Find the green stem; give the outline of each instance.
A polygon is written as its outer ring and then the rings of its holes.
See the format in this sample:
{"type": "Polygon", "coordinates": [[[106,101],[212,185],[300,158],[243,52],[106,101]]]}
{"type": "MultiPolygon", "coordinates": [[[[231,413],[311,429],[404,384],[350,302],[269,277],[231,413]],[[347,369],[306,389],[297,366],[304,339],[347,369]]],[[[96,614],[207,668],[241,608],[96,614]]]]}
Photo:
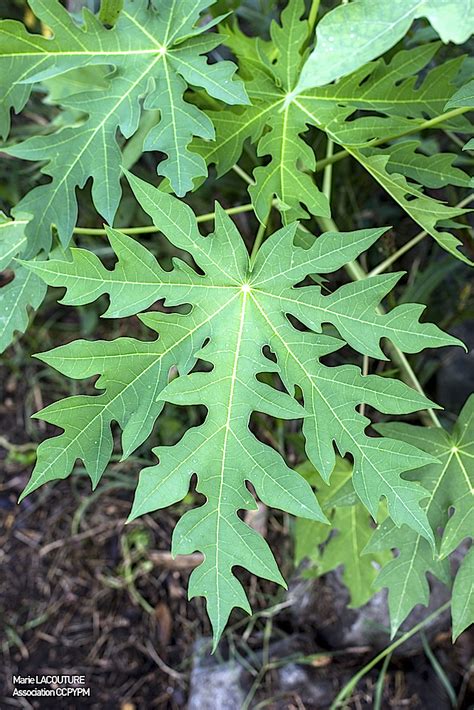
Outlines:
{"type": "MultiPolygon", "coordinates": [[[[126,234],[132,235],[135,234],[149,234],[161,231],[155,225],[149,225],[151,226],[133,227],[117,227],[118,230],[126,234]]],[[[95,228],[77,227],[73,230],[74,234],[96,236],[102,236],[106,234],[106,230],[103,228],[95,228]]],[[[242,205],[226,209],[225,212],[230,215],[238,214],[246,212],[252,211],[253,207],[252,203],[247,203],[242,205]]],[[[215,211],[197,216],[196,221],[200,223],[214,220],[215,216],[215,211]]]]}
{"type": "Polygon", "coordinates": [[[424,632],[420,633],[425,653],[440,681],[444,687],[447,694],[450,700],[452,708],[457,708],[458,706],[456,693],[449,679],[444,670],[430,646],[424,632]]]}
{"type": "Polygon", "coordinates": [[[99,14],[99,18],[100,22],[109,27],[113,27],[116,23],[118,19],[120,13],[123,8],[123,0],[101,0],[99,14]]]}
{"type": "Polygon", "coordinates": [[[393,263],[398,260],[401,256],[412,248],[426,237],[428,233],[424,229],[414,237],[393,254],[372,270],[368,274],[369,278],[370,277],[377,275],[383,272],[393,263]]]}
{"type": "Polygon", "coordinates": [[[472,156],[474,155],[474,151],[467,150],[466,151],[464,147],[465,145],[465,141],[462,141],[454,132],[446,130],[446,134],[460,149],[464,151],[465,150],[465,154],[472,156]]]}
{"type": "Polygon", "coordinates": [[[359,681],[375,666],[387,656],[436,618],[449,608],[451,602],[448,601],[408,631],[382,651],[356,674],[351,679],[340,691],[330,707],[330,710],[337,710],[342,704],[354,689],[359,681]]]}
{"type": "MultiPolygon", "coordinates": [[[[425,121],[411,128],[396,134],[388,136],[354,147],[360,150],[370,147],[374,147],[399,138],[431,128],[445,121],[465,113],[471,109],[463,107],[441,114],[441,115],[425,121]]],[[[322,170],[329,164],[333,164],[351,155],[348,150],[342,150],[329,157],[319,161],[316,168],[316,173],[322,170]]]]}
{"type": "MultiPolygon", "coordinates": [[[[369,373],[370,362],[369,357],[369,356],[365,354],[363,355],[362,366],[362,375],[366,377],[369,373]]],[[[367,403],[363,402],[360,404],[359,411],[362,416],[366,415],[365,414],[366,404],[367,403]]]]}
{"type": "Polygon", "coordinates": [[[377,679],[377,683],[375,687],[374,706],[374,710],[382,710],[383,689],[385,681],[385,677],[387,673],[387,669],[390,663],[392,657],[391,653],[385,657],[379,676],[377,679]]]}
{"type": "MultiPolygon", "coordinates": [[[[376,267],[368,273],[369,277],[377,275],[383,272],[392,264],[400,258],[404,254],[425,238],[428,234],[424,229],[394,253],[382,262],[376,267]]],[[[462,208],[474,200],[474,193],[469,195],[453,207],[455,208],[462,208]]]]}
{"type": "Polygon", "coordinates": [[[315,27],[315,26],[320,4],[320,0],[312,0],[312,2],[309,13],[308,18],[308,22],[309,28],[308,35],[310,39],[312,35],[315,27]]]}
{"type": "Polygon", "coordinates": [[[252,177],[236,164],[231,169],[249,185],[253,185],[256,183],[255,182],[252,177]]]}
{"type": "Polygon", "coordinates": [[[122,151],[122,165],[126,170],[130,170],[139,159],[143,153],[144,140],[152,128],[158,124],[160,119],[160,110],[143,110],[142,117],[137,131],[127,142],[122,151]]]}
{"type": "MultiPolygon", "coordinates": [[[[330,162],[328,162],[324,170],[322,190],[324,195],[327,197],[329,204],[331,199],[332,177],[332,172],[333,164],[330,162]]],[[[326,159],[333,157],[334,147],[334,143],[332,139],[328,138],[326,150],[326,159]]]]}
{"type": "MultiPolygon", "coordinates": [[[[126,234],[150,234],[160,231],[154,225],[139,227],[123,227],[116,228],[126,234]]],[[[106,230],[103,228],[94,228],[76,227],[73,231],[74,234],[96,236],[106,235],[106,230]]],[[[128,143],[124,151],[124,167],[127,169],[132,166],[136,159],[135,155],[137,146],[132,146],[127,154],[128,143]]],[[[230,215],[252,211],[253,207],[252,203],[247,203],[236,207],[226,209],[225,212],[230,215]]],[[[232,169],[238,175],[249,185],[254,185],[254,180],[244,170],[237,165],[233,165],[232,169]]],[[[198,223],[215,220],[215,212],[211,212],[202,215],[198,215],[196,219],[198,223]]],[[[146,125],[144,125],[144,135],[154,124],[154,116],[150,110],[146,125]]],[[[275,199],[272,204],[276,204],[275,199]]]]}
{"type": "Polygon", "coordinates": [[[267,221],[260,223],[258,229],[254,244],[253,245],[250,257],[250,269],[252,269],[259,249],[263,240],[265,233],[267,225],[267,221]]]}
{"type": "MultiPolygon", "coordinates": [[[[406,357],[399,347],[390,341],[388,341],[387,346],[392,362],[398,366],[405,382],[413,387],[416,391],[425,396],[423,389],[416,375],[406,357]]],[[[367,278],[369,276],[357,261],[353,261],[346,264],[345,270],[354,281],[359,281],[367,278]]],[[[326,231],[333,231],[338,232],[339,230],[334,220],[325,218],[318,218],[319,225],[326,231]]],[[[441,428],[441,424],[436,414],[433,409],[426,409],[427,413],[430,420],[433,425],[441,428]]],[[[378,306],[376,310],[380,315],[385,312],[382,306],[378,306]]]]}
{"type": "Polygon", "coordinates": [[[382,710],[382,704],[384,685],[386,673],[391,660],[392,654],[388,654],[385,658],[382,667],[381,671],[377,680],[375,691],[374,702],[374,710],[382,710]]]}

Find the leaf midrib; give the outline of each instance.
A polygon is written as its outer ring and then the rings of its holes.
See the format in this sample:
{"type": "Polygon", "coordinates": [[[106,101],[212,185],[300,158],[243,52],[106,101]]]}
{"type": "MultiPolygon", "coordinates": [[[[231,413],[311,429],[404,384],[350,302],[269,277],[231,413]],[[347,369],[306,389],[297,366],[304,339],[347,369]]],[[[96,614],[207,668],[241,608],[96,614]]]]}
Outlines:
{"type": "MultiPolygon", "coordinates": [[[[283,301],[287,301],[292,304],[299,307],[303,306],[327,314],[329,309],[306,302],[303,304],[298,300],[276,294],[258,289],[261,294],[265,296],[283,301]]],[[[350,320],[367,326],[374,325],[374,321],[365,320],[361,318],[355,318],[344,313],[342,314],[332,311],[330,311],[332,317],[350,320]]],[[[392,327],[388,323],[384,323],[384,329],[396,333],[410,334],[412,331],[392,327]]],[[[445,343],[445,339],[434,335],[430,335],[430,340],[437,339],[444,343],[445,343]]],[[[424,336],[418,334],[420,338],[424,336]]]]}
{"type": "MultiPolygon", "coordinates": [[[[275,335],[282,343],[287,351],[293,358],[298,365],[303,371],[310,382],[314,382],[311,376],[289,345],[282,337],[256,299],[252,296],[253,300],[272,330],[275,335]]],[[[370,461],[364,450],[346,427],[343,421],[337,416],[336,412],[315,384],[314,387],[323,401],[324,401],[348,437],[352,440],[354,447],[365,460],[370,461]]],[[[390,483],[383,475],[381,471],[375,469],[380,477],[391,491],[394,496],[405,509],[409,516],[412,517],[412,513],[404,501],[390,483]]],[[[428,529],[427,533],[428,535],[432,532],[428,529]]],[[[432,539],[430,534],[428,539],[432,539]]]]}
{"type": "Polygon", "coordinates": [[[83,155],[99,132],[122,103],[128,99],[130,95],[143,80],[146,75],[149,74],[156,64],[163,57],[159,56],[152,62],[151,62],[130,87],[118,100],[99,123],[95,125],[91,132],[90,136],[78,154],[74,156],[74,159],[69,167],[62,176],[60,180],[53,179],[53,183],[56,183],[54,189],[51,190],[51,194],[48,202],[44,209],[44,213],[47,214],[51,205],[56,198],[60,188],[67,180],[70,174],[79,163],[83,155]]]}
{"type": "MultiPolygon", "coordinates": [[[[216,594],[218,599],[220,599],[219,588],[219,560],[220,550],[219,539],[221,520],[223,516],[221,511],[224,483],[224,476],[226,461],[227,443],[231,426],[230,426],[237,374],[239,363],[239,358],[243,332],[245,321],[245,314],[248,297],[248,293],[244,292],[243,294],[238,333],[231,375],[231,380],[228,403],[221,462],[219,488],[217,499],[216,512],[216,527],[215,544],[216,552],[215,556],[216,588],[216,594]]],[[[217,628],[220,629],[221,625],[220,617],[221,613],[221,607],[219,603],[217,606],[217,628]]]]}
{"type": "MultiPolygon", "coordinates": [[[[214,312],[189,331],[179,340],[174,343],[158,357],[144,370],[140,372],[138,376],[133,379],[123,390],[115,395],[100,412],[91,419],[78,435],[73,438],[66,446],[61,449],[61,455],[73,445],[84,431],[90,427],[95,420],[103,415],[103,412],[110,408],[117,399],[121,397],[128,388],[135,384],[137,380],[143,377],[143,375],[155,365],[157,360],[162,358],[181,344],[185,340],[194,334],[198,329],[202,327],[224,309],[239,295],[235,294],[231,299],[221,306],[214,312]]],[[[43,479],[51,467],[55,464],[58,457],[55,458],[34,480],[35,488],[39,486],[38,481],[43,479]]]]}

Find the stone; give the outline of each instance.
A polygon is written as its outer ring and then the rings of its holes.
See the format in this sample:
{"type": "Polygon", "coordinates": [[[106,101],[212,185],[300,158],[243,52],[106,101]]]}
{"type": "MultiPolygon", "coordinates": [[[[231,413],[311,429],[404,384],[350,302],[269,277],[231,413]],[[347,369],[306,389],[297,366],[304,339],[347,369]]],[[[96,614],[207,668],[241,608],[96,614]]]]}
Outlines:
{"type": "Polygon", "coordinates": [[[213,708],[225,708],[225,710],[240,710],[245,699],[247,692],[242,683],[243,673],[243,668],[234,660],[219,663],[215,656],[211,656],[210,649],[212,644],[210,639],[203,638],[198,640],[194,646],[193,659],[193,665],[190,682],[190,690],[188,702],[188,710],[209,710],[213,708]]]}
{"type": "MultiPolygon", "coordinates": [[[[290,602],[289,611],[292,621],[296,628],[306,628],[311,627],[319,640],[330,649],[339,650],[352,647],[367,647],[372,651],[380,650],[391,644],[389,615],[386,589],[376,593],[368,603],[359,608],[349,608],[349,593],[342,580],[341,568],[329,573],[322,578],[312,579],[303,579],[295,578],[290,584],[287,598],[290,602]]],[[[449,589],[439,581],[431,577],[430,582],[431,591],[429,607],[417,605],[401,627],[402,633],[412,628],[451,598],[449,589]]],[[[424,628],[425,635],[430,639],[440,632],[450,629],[450,612],[447,610],[424,628]]],[[[422,650],[422,642],[418,633],[395,651],[397,655],[407,655],[422,650]]]]}
{"type": "Polygon", "coordinates": [[[316,669],[306,666],[299,665],[295,663],[290,663],[278,669],[278,683],[280,692],[296,694],[305,707],[323,708],[328,706],[337,693],[337,684],[329,678],[322,677],[321,673],[316,669]]]}

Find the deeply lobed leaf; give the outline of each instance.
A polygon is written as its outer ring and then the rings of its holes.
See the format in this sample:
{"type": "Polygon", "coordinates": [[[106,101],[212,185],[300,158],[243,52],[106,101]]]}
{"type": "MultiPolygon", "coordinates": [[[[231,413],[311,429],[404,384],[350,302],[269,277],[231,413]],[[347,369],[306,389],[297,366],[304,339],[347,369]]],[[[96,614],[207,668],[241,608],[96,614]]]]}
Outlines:
{"type": "Polygon", "coordinates": [[[8,346],[17,332],[24,332],[28,324],[29,309],[37,309],[42,302],[46,293],[46,285],[35,274],[14,262],[15,257],[22,251],[26,242],[25,229],[28,220],[24,218],[15,220],[8,219],[4,214],[0,212],[0,272],[9,269],[13,272],[13,277],[0,288],[0,353],[8,346]]]}
{"type": "MultiPolygon", "coordinates": [[[[230,35],[225,41],[236,54],[252,105],[248,108],[207,112],[216,127],[216,145],[197,140],[196,146],[210,164],[215,162],[219,176],[229,170],[241,154],[246,139],[256,143],[259,157],[271,156],[270,162],[254,170],[255,185],[248,188],[258,217],[264,223],[274,197],[286,222],[314,215],[327,218],[330,206],[310,175],[317,167],[313,151],[301,135],[311,127],[323,132],[362,165],[392,198],[447,251],[468,264],[472,262],[461,250],[458,238],[438,225],[466,213],[463,209],[450,207],[426,193],[423,187],[445,187],[451,184],[469,186],[469,176],[460,169],[452,167],[450,153],[429,158],[418,150],[419,142],[393,143],[388,151],[374,146],[423,129],[429,120],[440,117],[458,90],[457,79],[464,57],[456,58],[425,71],[439,47],[439,42],[397,52],[388,63],[382,59],[366,64],[334,84],[312,88],[296,93],[294,88],[304,62],[308,28],[306,21],[300,19],[304,11],[302,0],[291,0],[281,17],[281,27],[273,23],[272,36],[276,57],[272,55],[272,45],[255,38],[253,52],[237,28],[225,30],[230,35]],[[292,67],[285,75],[284,66],[292,67]]],[[[448,130],[471,133],[472,125],[466,117],[472,92],[466,89],[441,125],[448,130]]],[[[340,12],[351,11],[345,5],[340,12]]],[[[363,6],[363,1],[349,6],[363,6]]]]}
{"type": "MultiPolygon", "coordinates": [[[[392,629],[393,634],[416,604],[427,604],[429,599],[429,586],[425,573],[430,572],[447,584],[451,583],[450,565],[447,556],[465,540],[472,538],[474,527],[474,394],[467,401],[452,432],[436,428],[429,429],[401,423],[378,425],[377,429],[383,433],[408,443],[414,443],[424,450],[434,454],[437,459],[414,474],[408,474],[409,480],[418,480],[427,490],[425,509],[436,538],[436,552],[432,550],[423,538],[405,526],[397,529],[389,520],[385,521],[377,531],[367,549],[373,551],[380,551],[395,548],[400,552],[381,572],[376,583],[380,587],[388,587],[392,629]]],[[[472,552],[463,561],[454,583],[452,599],[453,633],[455,639],[464,628],[474,622],[474,600],[466,579],[472,567],[472,552]]]]}
{"type": "Polygon", "coordinates": [[[232,79],[236,66],[226,61],[209,64],[204,55],[221,42],[216,34],[205,34],[206,26],[197,24],[201,12],[210,4],[209,0],[183,0],[177,3],[172,0],[126,0],[114,29],[106,29],[96,17],[84,8],[83,24],[79,25],[57,0],[30,0],[32,12],[54,33],[52,37],[30,34],[22,23],[10,20],[0,21],[0,88],[2,95],[0,106],[0,133],[8,134],[11,107],[17,112],[22,111],[34,83],[81,68],[96,68],[98,76],[107,83],[106,90],[99,91],[94,87],[63,92],[58,101],[65,108],[85,115],[86,119],[45,135],[38,135],[7,149],[10,154],[27,160],[46,161],[42,171],[51,178],[50,182],[36,187],[21,200],[16,210],[35,217],[26,227],[29,256],[43,249],[48,252],[51,244],[51,226],[55,225],[63,246],[68,244],[77,219],[76,187],[82,187],[92,177],[92,197],[98,212],[112,225],[120,199],[121,154],[116,135],[118,128],[125,138],[130,138],[137,130],[142,110],[160,110],[160,120],[146,135],[143,150],[164,152],[168,157],[158,165],[158,173],[167,177],[177,195],[184,195],[192,186],[193,179],[206,173],[206,166],[201,156],[188,148],[193,136],[214,139],[214,129],[209,117],[182,97],[189,85],[203,87],[212,97],[231,104],[248,102],[242,83],[232,79]],[[105,76],[102,72],[103,64],[109,69],[105,76]]]}
{"type": "Polygon", "coordinates": [[[148,251],[132,239],[110,229],[108,234],[118,262],[108,271],[93,253],[72,248],[70,260],[29,261],[26,266],[50,285],[67,287],[64,303],[81,305],[107,293],[110,304],[105,316],[120,317],[136,314],[162,299],[168,307],[187,305],[188,312],[167,314],[156,311],[140,315],[141,320],[160,335],[154,342],[141,342],[128,338],[96,343],[78,341],[40,356],[68,376],[81,378],[99,374],[99,396],[77,396],[51,405],[37,416],[62,428],[65,433],[40,445],[37,464],[24,496],[45,482],[68,475],[79,457],[96,486],[112,451],[111,423],[116,420],[122,429],[122,445],[125,456],[147,438],[165,401],[184,406],[204,405],[208,413],[202,425],[189,429],[176,445],[154,449],[160,463],[141,472],[131,518],[168,506],[186,496],[192,474],[197,473],[197,489],[207,498],[204,505],[184,514],[173,535],[173,553],[204,552],[204,562],[191,574],[189,594],[205,596],[217,640],[233,607],[249,608],[245,593],[231,570],[238,564],[261,576],[283,582],[268,545],[238,517],[237,512],[256,506],[246,484],[248,480],[264,503],[313,520],[325,520],[309,484],[287,466],[280,454],[257,439],[248,428],[254,410],[285,419],[303,419],[307,456],[328,481],[337,455],[350,453],[354,461],[353,485],[360,499],[375,519],[382,497],[396,525],[407,524],[431,544],[434,536],[420,503],[426,495],[424,487],[401,476],[434,460],[430,454],[395,438],[367,436],[368,419],[355,409],[363,401],[383,412],[401,414],[432,405],[427,399],[402,383],[373,375],[364,377],[356,366],[328,367],[319,360],[346,342],[363,354],[383,357],[379,341],[386,337],[408,353],[458,342],[432,325],[418,322],[423,307],[405,304],[382,316],[375,309],[399,276],[382,276],[342,287],[326,297],[319,286],[299,286],[310,273],[332,273],[373,244],[384,230],[361,230],[344,234],[325,233],[306,249],[294,245],[295,224],[284,227],[266,240],[251,269],[245,245],[231,219],[216,205],[215,234],[201,237],[191,208],[130,175],[130,183],[140,204],[174,246],[192,255],[199,272],[180,259],[174,259],[172,271],[165,271],[148,251]],[[285,389],[276,389],[258,378],[264,372],[278,372],[285,389]],[[344,341],[321,333],[323,323],[335,325],[344,341]],[[200,360],[211,364],[210,372],[194,371],[200,360]],[[169,367],[176,366],[180,375],[168,383],[169,367]],[[265,355],[268,346],[277,362],[265,355]],[[302,403],[294,395],[301,389],[302,403]]]}

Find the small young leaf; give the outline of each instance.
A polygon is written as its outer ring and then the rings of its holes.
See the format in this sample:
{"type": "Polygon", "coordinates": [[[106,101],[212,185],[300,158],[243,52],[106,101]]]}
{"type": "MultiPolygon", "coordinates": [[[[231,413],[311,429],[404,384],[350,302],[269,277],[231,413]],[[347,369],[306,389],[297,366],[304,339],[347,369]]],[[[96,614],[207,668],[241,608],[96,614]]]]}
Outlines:
{"type": "MultiPolygon", "coordinates": [[[[419,480],[427,491],[425,510],[431,525],[436,534],[437,552],[435,556],[424,539],[405,526],[397,528],[389,521],[385,520],[366,549],[373,552],[391,548],[399,549],[399,555],[382,570],[376,582],[377,587],[388,587],[392,631],[393,635],[416,604],[427,604],[429,599],[429,588],[425,573],[430,572],[449,585],[451,579],[449,561],[445,558],[466,539],[472,537],[474,528],[474,395],[470,395],[451,434],[440,428],[425,428],[401,423],[377,425],[376,429],[384,434],[419,447],[432,454],[438,459],[420,470],[415,474],[406,474],[410,481],[419,480]]],[[[453,618],[460,620],[454,624],[455,631],[462,626],[461,619],[467,618],[462,610],[464,602],[470,598],[463,589],[463,584],[461,580],[454,585],[452,600],[453,618]]],[[[468,574],[465,569],[462,579],[468,574]]]]}
{"type": "Polygon", "coordinates": [[[313,565],[304,571],[303,577],[320,576],[343,565],[342,578],[350,593],[350,607],[355,608],[366,604],[373,594],[373,583],[378,574],[378,570],[391,559],[390,551],[367,553],[363,551],[373,533],[372,520],[362,504],[352,501],[348,504],[343,504],[341,494],[350,491],[355,498],[351,481],[353,467],[345,460],[337,459],[336,467],[331,477],[331,486],[326,486],[313,469],[308,471],[308,467],[304,467],[304,475],[317,489],[317,494],[323,510],[329,517],[332,529],[318,522],[300,518],[295,522],[295,560],[297,564],[304,558],[308,558],[313,565]]]}

